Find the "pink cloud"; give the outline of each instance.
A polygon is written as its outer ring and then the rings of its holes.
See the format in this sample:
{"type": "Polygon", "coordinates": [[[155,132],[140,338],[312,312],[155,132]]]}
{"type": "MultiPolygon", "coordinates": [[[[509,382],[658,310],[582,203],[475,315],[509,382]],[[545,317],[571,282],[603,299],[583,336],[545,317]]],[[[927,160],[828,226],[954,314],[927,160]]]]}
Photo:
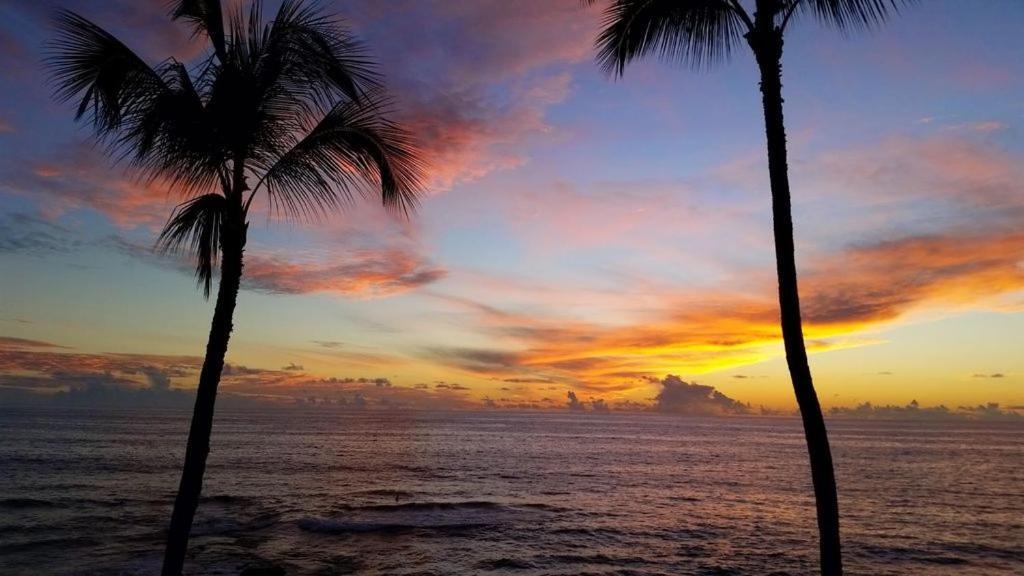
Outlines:
{"type": "Polygon", "coordinates": [[[566,73],[529,82],[526,86],[510,87],[506,102],[496,104],[481,97],[472,90],[453,91],[433,96],[430,100],[408,103],[402,115],[405,124],[419,137],[429,168],[427,189],[433,192],[445,191],[457,184],[474,181],[492,172],[519,167],[527,161],[522,149],[528,139],[548,133],[553,129],[544,118],[547,107],[564,99],[568,93],[571,77],[566,73]]]}
{"type": "Polygon", "coordinates": [[[83,144],[69,148],[62,148],[57,157],[45,162],[34,162],[16,158],[10,158],[4,183],[13,193],[38,199],[48,215],[55,217],[75,209],[90,208],[102,213],[117,227],[127,229],[142,226],[157,229],[164,224],[170,212],[181,199],[169,186],[159,181],[151,182],[138,181],[125,174],[121,166],[111,166],[111,161],[96,150],[83,144]]]}
{"type": "MultiPolygon", "coordinates": [[[[474,181],[492,172],[518,167],[526,161],[523,150],[529,139],[549,134],[553,128],[543,119],[549,107],[567,98],[571,83],[568,67],[590,57],[598,11],[584,9],[574,0],[528,0],[511,4],[497,0],[454,3],[441,1],[393,2],[359,2],[350,9],[359,34],[380,54],[384,69],[411,126],[419,135],[434,168],[430,180],[432,190],[444,191],[461,182],[474,181]]],[[[348,8],[338,7],[345,16],[348,8]]]]}
{"type": "Polygon", "coordinates": [[[244,285],[253,289],[275,293],[296,294],[323,292],[359,298],[371,298],[391,296],[413,290],[443,278],[446,273],[443,269],[432,265],[414,253],[397,249],[383,250],[361,250],[350,251],[340,257],[324,261],[299,261],[256,254],[247,257],[243,281],[244,285]]]}
{"type": "MultiPolygon", "coordinates": [[[[1015,157],[989,144],[965,137],[940,135],[917,138],[896,136],[863,148],[827,152],[802,163],[801,172],[822,180],[829,178],[861,195],[899,197],[910,193],[916,197],[952,197],[964,200],[1000,202],[1017,195],[1024,172],[1015,157]]],[[[987,122],[979,130],[983,131],[991,129],[991,125],[987,122]]]]}

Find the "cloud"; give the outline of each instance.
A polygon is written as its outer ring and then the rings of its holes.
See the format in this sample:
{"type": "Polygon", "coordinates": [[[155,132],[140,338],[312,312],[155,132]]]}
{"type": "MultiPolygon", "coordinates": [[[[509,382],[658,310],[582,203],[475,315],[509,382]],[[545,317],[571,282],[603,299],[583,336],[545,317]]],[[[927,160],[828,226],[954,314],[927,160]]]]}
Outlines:
{"type": "Polygon", "coordinates": [[[854,407],[835,407],[829,410],[829,417],[881,420],[977,420],[1000,421],[1024,421],[1024,416],[1014,407],[1005,410],[997,403],[991,403],[975,406],[961,406],[955,409],[951,409],[943,405],[931,407],[923,407],[915,400],[904,406],[887,405],[879,406],[866,402],[854,407]]]}
{"type": "MultiPolygon", "coordinates": [[[[901,322],[919,312],[1003,309],[1006,297],[1024,288],[1024,197],[1019,193],[1024,171],[1016,155],[965,135],[940,134],[921,137],[896,136],[862,147],[820,153],[794,164],[794,175],[804,190],[796,214],[813,208],[818,217],[801,219],[801,231],[815,242],[800,246],[800,285],[808,344],[813,352],[875,343],[857,334],[888,324],[901,322]]],[[[646,386],[639,379],[676,370],[700,373],[759,362],[777,356],[779,338],[776,281],[770,261],[716,269],[715,284],[681,286],[659,280],[680,264],[677,255],[665,260],[667,270],[611,276],[619,283],[608,288],[528,281],[516,278],[472,276],[473,286],[486,287],[489,300],[452,296],[447,301],[472,317],[479,331],[497,342],[485,355],[441,354],[435,361],[497,379],[540,379],[602,391],[646,386]]],[[[679,195],[686,197],[702,188],[684,183],[662,184],[663,192],[630,199],[645,210],[634,218],[627,202],[604,215],[595,207],[595,226],[587,223],[588,206],[604,200],[567,187],[556,187],[554,197],[565,197],[564,206],[550,200],[534,213],[522,213],[526,238],[547,237],[546,246],[580,248],[576,235],[595,245],[623,236],[647,237],[659,230],[679,230],[660,223],[659,214],[672,214],[675,220],[688,222],[679,195]],[[547,228],[529,222],[555,214],[547,228]],[[613,213],[626,213],[622,227],[613,213]],[[605,241],[600,231],[613,230],[605,241]],[[600,230],[594,235],[579,228],[600,230]]],[[[761,178],[750,182],[751,166],[746,164],[711,175],[705,184],[753,189],[763,186],[761,178]]],[[[734,228],[744,223],[735,210],[729,217],[734,228]]],[[[639,182],[633,187],[649,191],[659,183],[639,182]]],[[[684,244],[696,233],[687,226],[684,244]]]]}
{"type": "Polygon", "coordinates": [[[81,142],[71,145],[53,145],[52,156],[44,161],[24,156],[17,152],[9,155],[0,162],[0,189],[40,202],[44,215],[51,219],[74,210],[88,208],[102,213],[118,228],[129,229],[141,226],[156,230],[164,224],[173,207],[181,198],[163,181],[141,182],[125,173],[123,166],[113,166],[113,162],[93,146],[81,142]]]}
{"type": "Polygon", "coordinates": [[[571,82],[568,66],[590,58],[598,11],[582,9],[575,0],[526,0],[513,5],[497,0],[456,3],[436,1],[379,3],[366,0],[348,5],[345,9],[355,22],[359,34],[379,55],[402,109],[402,119],[416,133],[431,164],[430,186],[433,191],[445,190],[457,184],[476,180],[494,171],[517,167],[526,161],[522,150],[530,138],[548,136],[554,128],[545,121],[546,109],[566,98],[571,82]]]}
{"type": "Polygon", "coordinates": [[[392,384],[388,378],[378,377],[371,378],[363,377],[354,378],[350,377],[339,378],[337,377],[330,377],[316,381],[320,383],[333,385],[368,384],[378,387],[390,387],[392,384]]]}
{"type": "MultiPolygon", "coordinates": [[[[288,257],[262,254],[256,249],[247,250],[241,288],[273,294],[294,294],[327,293],[346,297],[367,299],[388,297],[411,291],[445,278],[446,270],[431,263],[416,250],[394,246],[380,249],[355,249],[336,254],[319,254],[313,249],[288,257]]],[[[150,247],[119,236],[107,238],[107,243],[126,255],[175,269],[191,275],[195,266],[187,255],[161,255],[150,247]]],[[[327,343],[320,346],[339,348],[343,343],[327,343]]]]}
{"type": "Polygon", "coordinates": [[[938,234],[908,237],[849,248],[834,258],[819,258],[806,276],[806,315],[812,323],[835,324],[890,320],[922,304],[954,304],[975,303],[1024,287],[1024,232],[996,229],[990,231],[938,234]]]}
{"type": "Polygon", "coordinates": [[[371,0],[350,3],[351,10],[344,14],[351,17],[369,44],[375,46],[390,70],[398,70],[395,74],[430,79],[441,73],[460,84],[499,80],[516,76],[560,62],[577,62],[591,57],[594,30],[599,17],[598,11],[582,9],[576,0],[524,0],[512,6],[500,0],[481,0],[456,4],[443,0],[421,0],[382,4],[371,0]],[[418,62],[408,62],[407,54],[419,54],[418,62]]]}
{"type": "MultiPolygon", "coordinates": [[[[441,191],[526,162],[526,144],[535,137],[551,137],[555,128],[544,118],[549,107],[564,100],[572,87],[571,65],[589,58],[597,11],[582,9],[574,0],[531,0],[513,5],[495,0],[453,4],[448,2],[376,2],[365,0],[325,8],[350,21],[388,73],[388,82],[398,101],[398,119],[416,133],[432,170],[429,176],[430,190],[441,191]]],[[[81,208],[97,209],[121,229],[161,226],[178,197],[163,182],[143,183],[126,176],[96,149],[82,142],[70,145],[50,141],[45,156],[30,149],[8,155],[0,170],[0,185],[12,192],[43,201],[50,216],[81,208]]],[[[79,0],[46,0],[16,8],[23,21],[40,33],[49,27],[49,18],[57,5],[79,11],[113,32],[152,63],[172,57],[185,62],[202,55],[206,43],[190,34],[189,26],[169,19],[163,3],[117,0],[100,5],[79,0]]],[[[38,61],[41,55],[6,33],[0,39],[0,54],[9,65],[38,61]]],[[[40,76],[38,66],[29,71],[40,76]]]]}
{"type": "Polygon", "coordinates": [[[432,265],[416,253],[397,249],[382,250],[355,250],[338,257],[333,261],[306,261],[288,260],[279,257],[251,254],[247,256],[243,285],[254,290],[280,294],[298,294],[324,292],[359,298],[371,298],[391,296],[419,288],[443,278],[446,273],[443,269],[432,265]]]}
{"type": "MultiPolygon", "coordinates": [[[[91,406],[187,406],[191,404],[202,361],[199,357],[145,354],[90,353],[72,352],[51,343],[3,336],[0,340],[0,402],[7,404],[51,404],[91,406]]],[[[466,409],[480,406],[478,402],[466,396],[467,387],[452,382],[433,388],[399,386],[386,377],[326,377],[308,374],[293,365],[277,370],[252,367],[228,363],[224,368],[219,390],[229,404],[275,403],[396,409],[466,409]]]]}
{"type": "MultiPolygon", "coordinates": [[[[743,291],[723,285],[704,289],[648,286],[640,293],[650,304],[642,309],[626,308],[628,320],[608,324],[545,312],[541,305],[550,302],[554,311],[582,298],[571,286],[522,287],[527,312],[504,311],[489,304],[454,298],[447,301],[470,315],[480,331],[502,343],[489,349],[434,349],[428,358],[445,365],[494,378],[555,381],[600,392],[642,387],[641,378],[680,369],[698,373],[756,363],[777,356],[780,337],[775,280],[768,268],[734,281],[743,291]]],[[[999,308],[999,297],[1024,288],[1024,232],[994,227],[987,231],[919,235],[856,245],[812,256],[801,269],[801,290],[808,347],[813,352],[870,344],[875,341],[857,336],[858,332],[896,321],[918,311],[999,308]]],[[[610,311],[622,315],[614,306],[629,306],[635,303],[628,288],[620,297],[609,297],[610,311]]],[[[509,303],[517,297],[501,295],[509,303]]]]}
{"type": "Polygon", "coordinates": [[[515,168],[527,162],[523,150],[529,137],[550,133],[554,128],[543,119],[546,108],[563,100],[569,94],[571,77],[567,73],[532,81],[526,87],[514,87],[504,94],[508,101],[499,103],[489,102],[473,90],[452,91],[430,96],[430,100],[408,103],[401,119],[423,145],[424,161],[430,166],[427,189],[434,192],[445,191],[458,184],[475,181],[492,172],[515,168]]]}
{"type": "Polygon", "coordinates": [[[942,128],[953,131],[962,130],[986,133],[1002,131],[1007,129],[1009,125],[1003,122],[988,120],[990,121],[981,121],[961,123],[947,125],[942,128]]]}
{"type": "Polygon", "coordinates": [[[295,364],[296,363],[289,363],[289,364],[281,368],[282,370],[289,371],[302,371],[304,370],[303,366],[295,364]]]}
{"type": "Polygon", "coordinates": [[[170,388],[161,384],[159,380],[146,387],[141,387],[129,382],[124,381],[111,374],[86,374],[64,373],[59,375],[66,387],[51,394],[44,395],[23,390],[0,386],[0,399],[12,404],[43,404],[60,406],[137,408],[142,407],[169,407],[186,408],[194,403],[194,394],[190,391],[170,388]]]}
{"type": "Polygon", "coordinates": [[[52,222],[27,213],[5,213],[0,215],[0,253],[24,253],[36,255],[70,252],[81,248],[85,243],[76,237],[70,230],[52,222]]]}
{"type": "Polygon", "coordinates": [[[0,349],[15,350],[47,349],[60,348],[66,348],[61,346],[49,342],[36,340],[26,339],[14,337],[0,336],[0,349]]]}
{"type": "Polygon", "coordinates": [[[1002,373],[991,373],[987,374],[983,373],[976,373],[971,376],[974,378],[981,378],[1000,379],[1006,376],[1002,373]]]}
{"type": "Polygon", "coordinates": [[[197,374],[202,360],[194,357],[133,354],[98,354],[74,352],[67,348],[53,343],[3,336],[0,340],[0,399],[12,403],[33,403],[42,402],[63,405],[116,406],[176,406],[190,404],[190,395],[171,386],[172,378],[181,378],[197,374]]]}
{"type": "Polygon", "coordinates": [[[170,389],[171,377],[168,373],[155,367],[151,367],[143,370],[143,373],[148,381],[151,389],[161,391],[166,391],[170,389]]]}
{"type": "Polygon", "coordinates": [[[1016,155],[987,141],[968,134],[939,133],[914,137],[899,135],[886,138],[867,146],[827,151],[801,162],[796,170],[801,180],[805,180],[822,200],[854,202],[862,209],[861,217],[848,222],[866,224],[899,221],[916,223],[924,210],[933,220],[939,214],[938,222],[947,226],[950,222],[978,225],[981,218],[1006,225],[1021,219],[1024,202],[1018,194],[1024,171],[1016,155]],[[921,202],[932,202],[930,207],[921,202]]]}
{"type": "Polygon", "coordinates": [[[575,392],[571,390],[567,392],[567,408],[572,411],[581,411],[585,410],[585,405],[579,401],[575,392]]]}
{"type": "Polygon", "coordinates": [[[485,373],[495,370],[509,369],[517,366],[520,362],[518,355],[512,352],[496,350],[447,347],[434,347],[425,351],[426,358],[456,366],[468,371],[485,373]]]}
{"type": "Polygon", "coordinates": [[[346,343],[338,341],[312,341],[316,344],[321,347],[331,349],[339,349],[344,348],[348,345],[346,343]]]}
{"type": "Polygon", "coordinates": [[[0,340],[0,385],[14,386],[30,382],[40,385],[44,388],[61,388],[69,375],[82,376],[92,375],[111,376],[121,383],[143,384],[163,381],[162,377],[183,377],[197,372],[202,362],[202,358],[191,356],[75,352],[52,343],[6,337],[0,340]]]}
{"type": "MultiPolygon", "coordinates": [[[[160,1],[110,0],[100,3],[84,0],[43,0],[19,6],[35,25],[45,29],[49,29],[51,16],[58,7],[78,12],[111,32],[144,58],[153,63],[172,57],[182,61],[186,61],[199,55],[205,47],[204,39],[193,36],[187,25],[170,21],[166,4],[160,1]]],[[[237,0],[232,0],[225,5],[235,4],[237,0]]]]}
{"type": "Polygon", "coordinates": [[[667,375],[660,383],[662,387],[655,399],[655,411],[686,415],[730,415],[745,414],[750,412],[749,406],[726,396],[711,386],[685,382],[675,375],[667,375]]]}

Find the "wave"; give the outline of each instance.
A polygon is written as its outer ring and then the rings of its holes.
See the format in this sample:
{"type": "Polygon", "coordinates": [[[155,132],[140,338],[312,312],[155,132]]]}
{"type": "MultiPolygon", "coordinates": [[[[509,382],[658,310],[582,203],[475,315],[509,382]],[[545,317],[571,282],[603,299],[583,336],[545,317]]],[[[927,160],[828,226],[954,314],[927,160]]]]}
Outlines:
{"type": "Polygon", "coordinates": [[[124,506],[129,500],[122,498],[105,499],[101,498],[66,498],[44,499],[25,497],[0,498],[0,509],[63,509],[82,506],[117,507],[124,506]]]}
{"type": "Polygon", "coordinates": [[[565,512],[566,508],[544,503],[504,503],[482,500],[468,500],[466,501],[414,501],[382,504],[348,505],[339,505],[338,510],[346,512],[357,512],[361,511],[385,513],[419,512],[475,511],[498,510],[512,512],[530,510],[553,512],[565,512]]]}
{"type": "Polygon", "coordinates": [[[391,489],[368,489],[351,492],[350,494],[356,496],[365,496],[385,498],[410,498],[414,496],[414,493],[408,491],[391,489]]]}
{"type": "Polygon", "coordinates": [[[491,510],[508,508],[504,505],[496,502],[486,501],[462,501],[456,502],[415,501],[393,504],[374,504],[358,506],[344,506],[343,509],[352,510],[360,510],[386,512],[419,511],[443,511],[466,510],[491,510]]]}
{"type": "Polygon", "coordinates": [[[396,523],[350,522],[321,518],[302,518],[296,523],[300,529],[307,532],[325,534],[367,533],[372,532],[391,533],[406,532],[415,528],[406,524],[396,523]]]}
{"type": "Polygon", "coordinates": [[[56,536],[49,538],[36,539],[28,541],[4,543],[0,544],[0,554],[5,554],[22,553],[30,551],[34,551],[41,548],[57,548],[63,550],[76,547],[94,547],[101,544],[100,540],[87,536],[56,536]]]}
{"type": "Polygon", "coordinates": [[[300,530],[313,533],[337,535],[374,533],[383,534],[396,534],[405,533],[417,530],[428,530],[449,533],[475,530],[492,526],[492,522],[478,522],[474,521],[458,522],[440,522],[436,523],[411,521],[404,522],[349,521],[312,517],[298,520],[297,524],[300,530]]]}
{"type": "Polygon", "coordinates": [[[5,498],[0,500],[0,508],[9,509],[55,508],[65,508],[66,504],[52,500],[48,500],[31,498],[5,498]]]}
{"type": "Polygon", "coordinates": [[[504,558],[500,558],[483,560],[476,564],[476,569],[491,571],[516,570],[528,570],[536,568],[534,564],[528,561],[502,557],[504,558]]]}
{"type": "Polygon", "coordinates": [[[492,501],[470,500],[466,501],[418,501],[390,504],[373,504],[357,506],[346,505],[339,507],[340,518],[307,517],[298,520],[298,527],[305,532],[336,534],[359,533],[396,533],[417,530],[438,531],[447,533],[482,529],[512,522],[528,511],[526,506],[512,506],[492,501]]]}

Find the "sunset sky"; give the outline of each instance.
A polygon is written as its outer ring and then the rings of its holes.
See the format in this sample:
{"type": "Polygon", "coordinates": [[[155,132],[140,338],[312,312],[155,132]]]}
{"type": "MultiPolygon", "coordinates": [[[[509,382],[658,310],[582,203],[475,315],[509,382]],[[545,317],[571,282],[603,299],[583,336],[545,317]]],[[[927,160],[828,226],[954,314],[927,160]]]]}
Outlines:
{"type": "MultiPolygon", "coordinates": [[[[418,137],[431,163],[428,195],[411,221],[401,221],[366,203],[316,225],[283,220],[260,207],[253,218],[223,392],[276,398],[363,398],[419,407],[525,406],[564,407],[570,389],[584,402],[602,399],[614,408],[651,404],[667,374],[708,385],[739,401],[785,411],[794,406],[779,336],[768,183],[756,66],[745,50],[725,65],[700,73],[654,60],[631,66],[622,80],[610,80],[595,66],[592,49],[601,11],[572,0],[501,1],[350,0],[324,4],[348,21],[382,65],[404,121],[418,137]]],[[[1024,406],[1024,41],[1024,4],[1016,0],[927,0],[873,33],[847,36],[799,20],[787,38],[784,77],[798,260],[812,370],[824,407],[882,404],[1024,406]]],[[[0,2],[0,385],[9,396],[87,386],[194,388],[213,308],[196,289],[189,263],[152,253],[155,236],[180,197],[160,184],[140,185],[91,146],[86,129],[73,123],[74,106],[55,104],[41,63],[54,7],[70,7],[109,29],[153,64],[169,56],[196,63],[206,46],[167,18],[162,0],[0,2]]]]}

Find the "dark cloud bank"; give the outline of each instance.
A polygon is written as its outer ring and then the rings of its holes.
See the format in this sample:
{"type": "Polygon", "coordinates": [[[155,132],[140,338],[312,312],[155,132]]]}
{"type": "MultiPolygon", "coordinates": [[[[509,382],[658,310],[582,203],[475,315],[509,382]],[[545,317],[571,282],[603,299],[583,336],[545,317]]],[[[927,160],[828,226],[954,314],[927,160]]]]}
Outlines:
{"type": "Polygon", "coordinates": [[[685,382],[680,377],[673,375],[668,375],[661,381],[662,389],[655,398],[655,410],[661,412],[688,415],[731,415],[746,414],[750,412],[749,406],[731,398],[718,391],[712,386],[685,382]]]}
{"type": "MultiPolygon", "coordinates": [[[[57,344],[15,337],[0,337],[0,407],[35,405],[71,407],[153,407],[184,408],[193,405],[194,391],[180,387],[183,382],[194,386],[202,359],[188,356],[79,353],[57,344]]],[[[457,382],[436,381],[431,385],[399,386],[386,377],[317,377],[304,373],[302,366],[291,363],[277,370],[225,364],[221,386],[223,406],[283,405],[336,406],[353,408],[474,409],[482,405],[467,394],[470,388],[457,382]]],[[[794,414],[755,412],[750,405],[732,398],[709,385],[687,382],[673,374],[660,380],[648,379],[661,387],[651,403],[618,401],[613,404],[601,398],[583,398],[570,389],[561,403],[556,396],[527,401],[514,398],[488,398],[482,401],[484,407],[502,409],[564,409],[579,413],[599,413],[611,411],[645,411],[686,416],[740,416],[757,414],[790,416],[794,414]]],[[[878,406],[866,403],[850,408],[837,407],[830,410],[828,417],[881,420],[949,420],[1024,421],[1024,406],[1002,407],[997,403],[951,408],[944,406],[924,407],[914,401],[905,406],[878,406]]]]}
{"type": "Polygon", "coordinates": [[[881,406],[866,402],[852,408],[836,407],[829,411],[830,417],[878,420],[971,420],[1024,422],[1024,416],[1019,412],[1023,407],[1012,406],[1005,409],[998,403],[991,402],[983,405],[971,406],[960,406],[954,409],[942,405],[931,407],[923,407],[915,400],[904,406],[885,405],[881,406]]]}

